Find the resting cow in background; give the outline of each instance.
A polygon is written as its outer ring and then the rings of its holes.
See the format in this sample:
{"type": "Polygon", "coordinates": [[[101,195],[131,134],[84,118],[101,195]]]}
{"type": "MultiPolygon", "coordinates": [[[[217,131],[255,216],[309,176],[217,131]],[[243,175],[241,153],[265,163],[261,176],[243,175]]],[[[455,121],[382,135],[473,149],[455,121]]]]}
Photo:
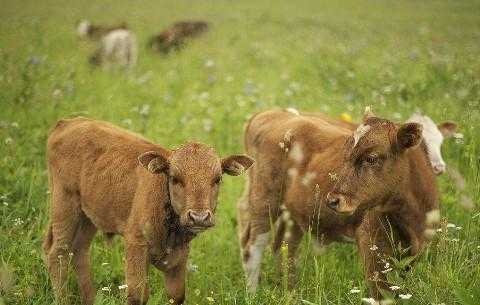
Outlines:
{"type": "Polygon", "coordinates": [[[195,37],[207,31],[209,26],[207,22],[201,21],[182,21],[173,24],[172,26],[159,34],[154,36],[149,40],[148,47],[155,51],[166,54],[173,50],[177,50],[183,47],[187,40],[195,37]]]}
{"type": "Polygon", "coordinates": [[[257,289],[262,254],[268,243],[271,227],[285,208],[292,220],[289,226],[289,235],[284,237],[288,245],[289,271],[292,276],[295,263],[295,254],[304,233],[310,230],[314,238],[321,244],[351,239],[356,241],[365,270],[365,275],[372,297],[380,298],[380,289],[390,289],[383,272],[386,268],[384,263],[378,259],[378,254],[387,261],[389,256],[394,256],[396,250],[390,245],[390,237],[394,240],[393,244],[408,249],[407,255],[415,256],[421,253],[435,225],[439,221],[438,196],[436,181],[422,136],[422,125],[415,123],[396,124],[368,113],[362,123],[352,132],[351,128],[339,127],[319,117],[300,115],[286,111],[276,110],[256,114],[248,123],[245,130],[245,150],[257,161],[250,171],[247,186],[243,197],[238,204],[239,232],[241,251],[248,289],[253,292],[257,289]],[[391,228],[392,237],[384,228],[391,228]]]}
{"type": "Polygon", "coordinates": [[[129,30],[118,29],[109,32],[101,38],[95,52],[90,57],[89,62],[93,65],[104,66],[102,67],[111,68],[116,66],[124,68],[131,68],[136,65],[138,53],[137,46],[137,41],[135,35],[129,30]]]}
{"type": "Polygon", "coordinates": [[[125,68],[131,68],[135,66],[138,58],[138,51],[137,40],[135,34],[127,28],[126,22],[113,26],[106,26],[92,25],[88,20],[83,20],[77,24],[77,32],[80,37],[89,39],[97,43],[96,49],[93,54],[89,57],[89,63],[95,66],[102,66],[106,68],[120,67],[125,68]]]}
{"type": "Polygon", "coordinates": [[[47,152],[50,191],[52,198],[48,231],[43,244],[50,277],[58,304],[68,304],[67,285],[70,260],[76,272],[83,305],[92,305],[96,296],[90,269],[89,248],[98,229],[110,236],[118,233],[123,237],[125,245],[125,268],[129,305],[146,304],[149,296],[148,279],[148,269],[151,264],[164,273],[167,295],[175,305],[184,302],[185,292],[186,266],[191,240],[199,233],[213,226],[218,196],[223,174],[238,176],[251,166],[254,160],[244,155],[234,155],[221,159],[212,148],[200,143],[188,143],[175,150],[166,149],[139,136],[105,122],[82,118],[59,120],[48,139],[47,152]]]}

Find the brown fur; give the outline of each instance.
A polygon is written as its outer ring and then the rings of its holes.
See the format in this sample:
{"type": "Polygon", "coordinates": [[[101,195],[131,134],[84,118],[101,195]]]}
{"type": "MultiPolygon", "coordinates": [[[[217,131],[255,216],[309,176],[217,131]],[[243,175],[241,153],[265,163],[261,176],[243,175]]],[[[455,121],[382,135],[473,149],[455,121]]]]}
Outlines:
{"type": "Polygon", "coordinates": [[[364,123],[370,126],[370,130],[355,145],[350,125],[340,126],[327,117],[311,115],[296,115],[286,111],[272,110],[257,114],[248,123],[245,132],[246,152],[257,160],[249,173],[248,188],[238,205],[240,245],[245,266],[248,266],[251,249],[259,235],[269,232],[279,216],[283,205],[291,218],[289,222],[281,224],[273,246],[278,249],[283,239],[288,243],[290,269],[294,266],[295,254],[304,232],[310,231],[319,243],[326,244],[351,238],[356,240],[372,296],[380,297],[378,288],[388,288],[377,253],[385,256],[394,255],[394,248],[389,241],[392,232],[395,246],[399,243],[413,255],[419,254],[425,245],[426,213],[438,208],[436,181],[421,140],[421,125],[410,123],[399,125],[372,116],[365,118],[364,123]],[[369,250],[374,244],[378,247],[377,251],[369,250]],[[279,238],[287,230],[284,238],[279,238]]]}
{"type": "Polygon", "coordinates": [[[198,143],[188,143],[173,151],[166,149],[139,136],[104,122],[83,118],[60,120],[49,136],[47,147],[47,155],[52,199],[50,221],[44,243],[44,248],[51,280],[58,301],[68,303],[65,288],[70,252],[74,268],[77,273],[82,302],[86,305],[93,304],[95,293],[90,272],[89,259],[89,248],[96,231],[100,230],[108,235],[119,234],[124,238],[126,255],[126,281],[128,285],[128,304],[146,304],[148,297],[147,273],[150,263],[165,273],[166,294],[178,304],[183,303],[185,291],[185,271],[190,241],[197,233],[214,225],[214,215],[221,174],[239,175],[252,164],[253,160],[246,156],[234,155],[220,160],[213,149],[198,143]]]}
{"type": "Polygon", "coordinates": [[[207,31],[209,26],[207,22],[203,21],[182,21],[173,24],[172,26],[159,34],[152,37],[149,41],[148,46],[153,50],[162,53],[166,54],[173,50],[177,50],[183,47],[187,40],[188,39],[193,38],[207,31]]]}

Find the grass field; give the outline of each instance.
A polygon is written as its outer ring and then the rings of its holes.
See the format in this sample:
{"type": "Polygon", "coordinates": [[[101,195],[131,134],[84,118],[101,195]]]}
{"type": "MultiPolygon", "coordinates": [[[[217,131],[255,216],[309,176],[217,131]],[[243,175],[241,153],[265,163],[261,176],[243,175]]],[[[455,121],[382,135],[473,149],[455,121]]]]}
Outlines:
{"type": "MultiPolygon", "coordinates": [[[[394,271],[390,275],[396,284],[407,289],[412,296],[409,300],[399,300],[398,304],[480,304],[480,160],[480,56],[480,3],[476,1],[332,1],[229,1],[225,0],[173,1],[72,1],[67,4],[60,0],[24,1],[3,0],[0,11],[0,264],[0,304],[53,304],[53,295],[42,258],[41,245],[48,216],[47,176],[45,162],[45,146],[48,130],[58,118],[80,115],[107,120],[142,134],[170,148],[193,138],[210,144],[224,155],[242,151],[242,126],[252,112],[277,106],[325,112],[335,116],[347,111],[358,121],[365,106],[371,105],[377,114],[400,122],[418,108],[437,121],[452,120],[459,122],[464,142],[447,141],[442,149],[447,165],[457,168],[467,180],[466,192],[456,189],[447,174],[439,177],[442,217],[460,228],[441,233],[435,243],[418,262],[413,270],[401,277],[394,271]],[[128,74],[94,70],[86,64],[93,45],[76,38],[74,23],[83,17],[99,23],[126,21],[137,34],[140,45],[139,65],[128,74]],[[148,37],[177,20],[198,18],[210,21],[211,31],[191,43],[181,52],[164,57],[150,53],[144,48],[148,37]],[[471,212],[460,206],[462,194],[471,197],[476,206],[471,212]]],[[[194,240],[190,260],[199,270],[188,274],[187,304],[360,304],[367,293],[356,249],[353,245],[333,244],[324,255],[314,255],[307,240],[301,252],[298,289],[291,293],[284,291],[276,272],[276,263],[269,252],[265,258],[260,292],[254,297],[246,296],[236,233],[235,204],[243,189],[243,178],[226,178],[220,198],[219,225],[194,240]],[[358,286],[359,294],[349,291],[358,286]]],[[[117,287],[124,284],[122,243],[118,238],[110,249],[98,235],[92,250],[93,266],[98,294],[96,304],[125,304],[125,292],[117,287]]],[[[152,295],[149,304],[167,303],[161,273],[151,270],[152,295]]],[[[77,290],[72,281],[68,288],[73,294],[77,290]]]]}

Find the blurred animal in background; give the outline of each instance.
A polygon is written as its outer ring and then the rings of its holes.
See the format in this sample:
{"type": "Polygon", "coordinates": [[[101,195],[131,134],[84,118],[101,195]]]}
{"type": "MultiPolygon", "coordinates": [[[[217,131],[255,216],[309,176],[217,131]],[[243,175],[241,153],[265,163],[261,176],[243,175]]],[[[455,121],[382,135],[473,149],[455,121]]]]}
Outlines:
{"type": "Polygon", "coordinates": [[[77,33],[80,37],[88,39],[97,43],[97,47],[93,54],[89,58],[89,63],[95,66],[102,66],[106,68],[118,67],[129,68],[134,67],[137,61],[138,51],[137,41],[135,34],[129,30],[127,24],[124,22],[111,26],[93,25],[89,20],[83,20],[77,23],[77,33]]]}
{"type": "Polygon", "coordinates": [[[170,28],[168,28],[159,34],[152,37],[151,38],[148,43],[148,47],[154,51],[166,54],[173,50],[178,50],[184,46],[187,40],[198,36],[203,33],[207,31],[209,27],[208,23],[204,21],[182,21],[174,23],[170,28]]]}
{"type": "Polygon", "coordinates": [[[443,122],[437,125],[431,118],[419,112],[415,112],[406,122],[418,123],[423,126],[422,134],[426,145],[433,170],[436,175],[439,175],[445,172],[446,168],[446,164],[441,155],[441,146],[444,139],[455,137],[464,137],[456,131],[458,127],[456,123],[449,121],[443,122]]]}
{"type": "Polygon", "coordinates": [[[93,65],[102,66],[108,68],[116,66],[126,68],[130,68],[134,67],[137,61],[138,52],[136,36],[131,31],[122,29],[119,29],[108,32],[105,36],[102,37],[96,50],[90,57],[89,62],[93,65]]]}
{"type": "Polygon", "coordinates": [[[124,21],[116,25],[107,26],[99,25],[93,25],[90,21],[86,20],[82,20],[77,23],[77,34],[81,37],[90,39],[94,41],[98,41],[106,35],[111,32],[119,29],[128,30],[128,26],[124,21]]]}

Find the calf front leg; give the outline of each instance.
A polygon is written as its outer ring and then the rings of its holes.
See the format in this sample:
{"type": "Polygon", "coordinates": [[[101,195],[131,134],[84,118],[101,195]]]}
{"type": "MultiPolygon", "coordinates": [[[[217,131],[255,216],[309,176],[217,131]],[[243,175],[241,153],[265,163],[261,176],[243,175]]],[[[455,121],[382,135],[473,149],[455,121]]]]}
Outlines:
{"type": "Polygon", "coordinates": [[[126,245],[126,280],[128,288],[128,305],[143,305],[147,303],[149,295],[148,280],[148,250],[147,245],[127,242],[126,245]]]}
{"type": "Polygon", "coordinates": [[[166,271],[165,274],[165,285],[167,293],[169,300],[173,300],[173,304],[183,304],[185,297],[185,289],[186,267],[186,260],[183,260],[175,267],[166,271]]]}
{"type": "Polygon", "coordinates": [[[383,259],[392,255],[393,251],[388,230],[389,227],[385,219],[381,216],[372,212],[367,214],[361,224],[356,231],[356,238],[359,254],[363,262],[365,276],[369,290],[370,296],[378,300],[378,299],[382,297],[380,290],[389,290],[389,285],[385,275],[388,271],[388,266],[383,259]]]}

